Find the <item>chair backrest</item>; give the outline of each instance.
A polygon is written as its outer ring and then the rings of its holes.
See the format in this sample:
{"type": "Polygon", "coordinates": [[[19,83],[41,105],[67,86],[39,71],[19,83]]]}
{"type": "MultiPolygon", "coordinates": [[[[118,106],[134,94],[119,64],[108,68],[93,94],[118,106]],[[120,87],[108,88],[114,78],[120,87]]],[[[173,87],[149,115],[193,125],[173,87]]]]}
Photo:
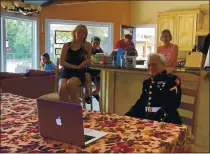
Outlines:
{"type": "Polygon", "coordinates": [[[200,97],[199,99],[202,84],[204,80],[205,72],[201,71],[199,74],[183,73],[173,73],[176,75],[181,78],[182,83],[185,81],[192,82],[196,83],[196,88],[194,89],[184,88],[182,84],[182,95],[194,97],[194,99],[193,104],[192,104],[185,102],[181,102],[180,109],[186,110],[190,112],[192,112],[192,118],[189,118],[182,116],[181,117],[183,124],[187,124],[186,125],[191,127],[192,131],[193,136],[194,134],[194,138],[196,137],[197,121],[198,117],[199,103],[200,97]]]}

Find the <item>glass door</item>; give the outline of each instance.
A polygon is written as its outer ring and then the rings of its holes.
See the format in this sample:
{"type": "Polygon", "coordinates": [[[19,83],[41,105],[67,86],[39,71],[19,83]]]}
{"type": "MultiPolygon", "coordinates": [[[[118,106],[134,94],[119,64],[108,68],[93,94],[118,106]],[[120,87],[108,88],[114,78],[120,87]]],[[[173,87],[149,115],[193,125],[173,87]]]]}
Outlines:
{"type": "Polygon", "coordinates": [[[1,19],[1,35],[2,33],[1,40],[1,72],[5,72],[22,73],[26,72],[27,69],[37,69],[38,67],[38,59],[39,51],[38,53],[37,32],[37,21],[35,20],[26,19],[8,16],[2,16],[1,19]]]}
{"type": "Polygon", "coordinates": [[[136,28],[131,26],[121,25],[120,30],[121,28],[121,31],[120,36],[121,34],[120,38],[123,39],[125,38],[123,37],[127,34],[133,35],[132,36],[132,40],[134,43],[135,45],[136,39],[136,28]]]}

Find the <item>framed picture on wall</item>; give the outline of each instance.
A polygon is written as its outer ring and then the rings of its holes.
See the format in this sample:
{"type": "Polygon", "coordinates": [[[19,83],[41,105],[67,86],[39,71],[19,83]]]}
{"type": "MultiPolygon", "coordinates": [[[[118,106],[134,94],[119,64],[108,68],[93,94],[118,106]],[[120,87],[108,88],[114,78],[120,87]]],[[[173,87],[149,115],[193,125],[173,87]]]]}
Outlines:
{"type": "Polygon", "coordinates": [[[62,48],[55,48],[55,55],[61,55],[62,48]]]}
{"type": "Polygon", "coordinates": [[[55,30],[55,44],[62,44],[72,41],[72,31],[57,30],[55,30]]]}

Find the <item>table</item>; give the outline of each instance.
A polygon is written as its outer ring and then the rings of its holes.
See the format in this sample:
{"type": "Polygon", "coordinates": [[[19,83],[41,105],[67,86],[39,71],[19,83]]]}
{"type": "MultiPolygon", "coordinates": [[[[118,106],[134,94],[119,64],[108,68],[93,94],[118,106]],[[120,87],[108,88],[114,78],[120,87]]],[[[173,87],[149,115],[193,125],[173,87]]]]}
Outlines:
{"type": "Polygon", "coordinates": [[[191,138],[187,137],[188,131],[187,127],[172,124],[160,123],[154,121],[138,119],[126,116],[120,116],[116,114],[99,113],[101,112],[83,110],[84,122],[84,127],[108,132],[109,134],[103,138],[85,147],[81,148],[81,147],[49,139],[45,139],[40,136],[37,118],[36,100],[15,95],[8,93],[2,93],[1,96],[1,152],[38,152],[57,152],[61,153],[66,152],[133,152],[175,152],[188,151],[191,144],[191,138]]]}

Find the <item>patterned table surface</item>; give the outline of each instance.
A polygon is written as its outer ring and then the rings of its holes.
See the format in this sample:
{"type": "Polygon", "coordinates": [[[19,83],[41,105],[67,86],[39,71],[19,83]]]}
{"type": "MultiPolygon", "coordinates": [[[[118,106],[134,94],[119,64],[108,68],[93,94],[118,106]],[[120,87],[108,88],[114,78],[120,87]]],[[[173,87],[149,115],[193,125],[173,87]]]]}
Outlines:
{"type": "Polygon", "coordinates": [[[89,145],[85,148],[53,140],[42,138],[39,133],[38,126],[37,117],[36,100],[6,93],[1,94],[1,152],[57,152],[61,153],[66,152],[121,152],[125,153],[136,152],[176,152],[194,150],[192,145],[193,140],[190,135],[187,127],[172,124],[160,123],[153,121],[138,119],[125,116],[121,116],[114,114],[104,114],[94,111],[83,111],[84,121],[84,127],[108,132],[108,135],[89,145]]]}

